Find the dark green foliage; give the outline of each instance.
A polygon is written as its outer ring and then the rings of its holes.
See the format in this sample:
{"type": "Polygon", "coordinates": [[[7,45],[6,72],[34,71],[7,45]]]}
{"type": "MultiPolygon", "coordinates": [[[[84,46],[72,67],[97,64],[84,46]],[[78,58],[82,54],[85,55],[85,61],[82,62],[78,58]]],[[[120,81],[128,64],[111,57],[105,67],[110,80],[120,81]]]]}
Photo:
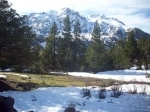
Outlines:
{"type": "Polygon", "coordinates": [[[123,50],[125,42],[123,39],[119,39],[121,40],[115,41],[117,42],[113,44],[115,45],[111,46],[110,51],[110,56],[112,59],[113,70],[114,69],[124,69],[125,68],[125,64],[123,63],[125,63],[124,59],[123,50]]]}
{"type": "Polygon", "coordinates": [[[136,65],[137,56],[137,52],[138,54],[137,49],[137,42],[135,38],[134,37],[134,32],[132,31],[130,32],[129,33],[127,37],[127,40],[124,47],[123,51],[124,55],[124,59],[125,59],[127,63],[127,67],[130,67],[134,65],[135,63],[136,65]]]}
{"type": "Polygon", "coordinates": [[[104,70],[106,66],[106,59],[107,59],[105,46],[103,42],[101,41],[100,28],[98,23],[96,20],[92,34],[92,41],[90,45],[88,47],[86,55],[86,60],[89,66],[89,69],[94,72],[96,72],[104,70]]]}
{"type": "MultiPolygon", "coordinates": [[[[73,61],[74,65],[73,68],[75,70],[79,69],[76,67],[80,66],[78,65],[79,61],[78,59],[81,58],[80,57],[80,53],[79,48],[80,50],[79,45],[81,42],[81,40],[79,39],[81,31],[80,26],[80,25],[79,21],[77,21],[74,27],[74,40],[73,44],[74,42],[73,47],[73,61]],[[80,58],[78,58],[78,57],[79,57],[80,58]]],[[[82,53],[82,52],[81,51],[81,53],[82,53]]]]}
{"type": "Polygon", "coordinates": [[[31,32],[31,28],[28,27],[25,22],[25,16],[22,17],[17,14],[15,10],[12,9],[6,0],[1,0],[0,3],[0,41],[0,63],[2,63],[0,66],[1,69],[9,68],[13,68],[17,71],[21,71],[23,69],[28,67],[31,63],[30,57],[31,53],[31,49],[32,45],[35,35],[31,32]]]}
{"type": "Polygon", "coordinates": [[[50,34],[49,37],[46,38],[46,46],[43,51],[42,54],[42,64],[44,71],[48,72],[49,71],[55,71],[56,67],[56,49],[57,39],[58,41],[57,36],[58,32],[57,31],[57,26],[55,22],[54,22],[50,30],[50,34]]]}
{"type": "Polygon", "coordinates": [[[71,29],[71,24],[69,15],[66,16],[68,17],[64,18],[64,25],[62,35],[63,33],[63,38],[61,38],[61,41],[58,52],[58,59],[60,66],[61,64],[61,69],[65,71],[72,71],[73,69],[73,52],[72,48],[73,50],[72,46],[73,48],[72,44],[72,40],[71,29]]]}
{"type": "Polygon", "coordinates": [[[85,65],[85,60],[86,46],[84,42],[85,40],[82,39],[80,33],[81,35],[81,30],[79,21],[77,21],[74,26],[74,37],[72,47],[73,45],[72,49],[73,47],[73,71],[83,71],[84,68],[83,68],[85,65]]]}
{"type": "Polygon", "coordinates": [[[28,68],[30,68],[30,72],[39,74],[40,73],[44,72],[43,71],[41,65],[42,67],[41,57],[41,53],[43,49],[40,45],[35,45],[32,49],[32,63],[30,67],[28,68]]]}
{"type": "Polygon", "coordinates": [[[138,41],[137,45],[138,49],[138,55],[137,59],[138,57],[137,64],[139,68],[140,70],[141,68],[141,66],[144,65],[146,70],[147,69],[149,68],[150,60],[150,38],[140,38],[138,41]]]}
{"type": "Polygon", "coordinates": [[[150,41],[150,38],[139,38],[137,41],[135,38],[133,31],[132,31],[128,33],[126,40],[120,40],[116,41],[116,43],[115,44],[111,46],[110,51],[110,55],[112,59],[114,69],[124,69],[132,67],[134,65],[135,65],[139,68],[137,69],[142,69],[141,66],[144,65],[146,70],[147,69],[149,68],[150,58],[150,43],[149,45],[150,41]]]}

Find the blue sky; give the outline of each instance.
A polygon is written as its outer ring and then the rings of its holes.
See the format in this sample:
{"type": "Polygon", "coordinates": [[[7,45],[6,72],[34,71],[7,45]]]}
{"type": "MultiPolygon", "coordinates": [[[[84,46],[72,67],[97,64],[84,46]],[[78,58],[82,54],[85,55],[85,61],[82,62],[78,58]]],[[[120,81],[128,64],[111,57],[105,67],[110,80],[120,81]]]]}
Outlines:
{"type": "Polygon", "coordinates": [[[132,28],[137,27],[141,29],[146,32],[150,33],[150,0],[7,0],[13,4],[12,7],[17,10],[18,13],[21,14],[28,14],[32,12],[46,12],[50,10],[59,10],[65,7],[68,7],[76,11],[79,11],[79,13],[84,14],[104,14],[108,17],[114,17],[125,23],[126,25],[127,26],[132,28]]]}

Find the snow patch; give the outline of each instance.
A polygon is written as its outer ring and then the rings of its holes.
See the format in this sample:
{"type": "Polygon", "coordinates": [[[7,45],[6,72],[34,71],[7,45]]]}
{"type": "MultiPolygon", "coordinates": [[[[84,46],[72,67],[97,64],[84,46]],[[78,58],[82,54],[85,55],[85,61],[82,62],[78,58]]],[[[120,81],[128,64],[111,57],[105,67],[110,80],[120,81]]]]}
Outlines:
{"type": "Polygon", "coordinates": [[[89,73],[83,72],[78,72],[80,73],[76,72],[70,72],[67,74],[74,76],[90,77],[96,78],[109,79],[123,80],[126,81],[139,81],[150,82],[150,79],[148,78],[146,78],[146,73],[150,73],[150,70],[145,71],[147,70],[119,70],[117,71],[113,71],[99,72],[96,74],[89,73]]]}
{"type": "Polygon", "coordinates": [[[22,75],[18,73],[8,72],[2,72],[3,74],[12,75],[24,77],[29,77],[26,75],[22,75]]]}
{"type": "Polygon", "coordinates": [[[0,79],[5,79],[8,78],[4,75],[1,75],[0,73],[0,79]]]}

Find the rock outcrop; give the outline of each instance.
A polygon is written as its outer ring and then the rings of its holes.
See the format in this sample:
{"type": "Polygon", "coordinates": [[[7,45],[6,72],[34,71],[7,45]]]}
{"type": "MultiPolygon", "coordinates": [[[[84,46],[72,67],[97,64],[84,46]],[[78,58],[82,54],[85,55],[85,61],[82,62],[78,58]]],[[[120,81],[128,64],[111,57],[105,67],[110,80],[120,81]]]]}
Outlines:
{"type": "Polygon", "coordinates": [[[14,103],[14,98],[10,97],[8,97],[0,96],[0,112],[17,112],[17,110],[13,107],[14,103]]]}

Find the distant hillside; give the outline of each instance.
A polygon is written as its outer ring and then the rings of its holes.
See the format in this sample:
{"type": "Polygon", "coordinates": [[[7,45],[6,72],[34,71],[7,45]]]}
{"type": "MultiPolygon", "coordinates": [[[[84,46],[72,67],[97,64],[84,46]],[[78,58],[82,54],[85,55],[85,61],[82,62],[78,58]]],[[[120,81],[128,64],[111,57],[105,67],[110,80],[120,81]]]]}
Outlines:
{"type": "Polygon", "coordinates": [[[135,28],[127,30],[129,31],[133,31],[135,35],[135,38],[139,39],[140,38],[150,38],[150,34],[147,33],[138,28],[135,28]]]}

